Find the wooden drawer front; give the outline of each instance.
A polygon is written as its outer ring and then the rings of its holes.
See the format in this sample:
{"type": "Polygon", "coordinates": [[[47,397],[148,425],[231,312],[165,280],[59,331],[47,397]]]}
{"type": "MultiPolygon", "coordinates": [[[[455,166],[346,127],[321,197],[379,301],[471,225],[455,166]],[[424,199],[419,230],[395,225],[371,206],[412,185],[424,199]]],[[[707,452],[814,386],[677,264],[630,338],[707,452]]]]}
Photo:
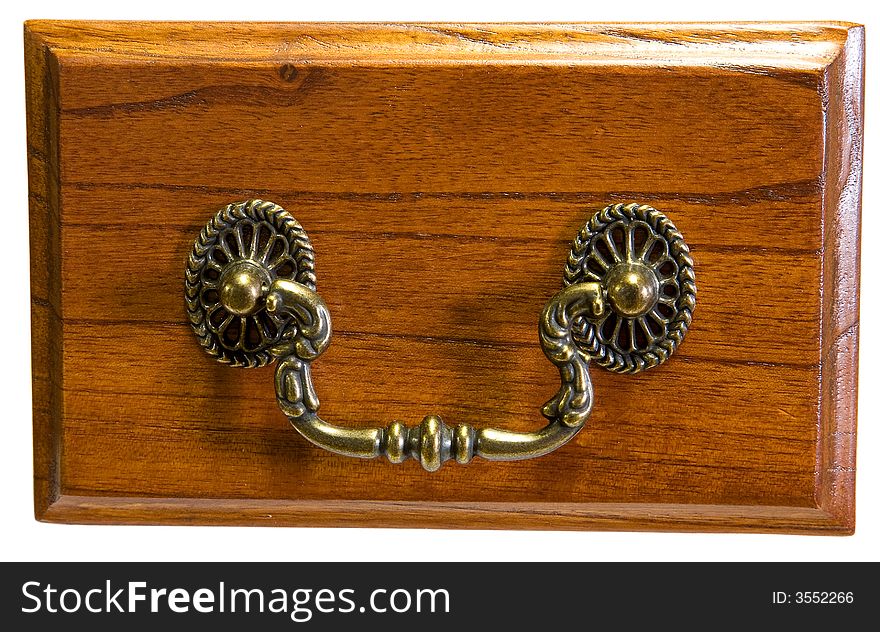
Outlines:
{"type": "Polygon", "coordinates": [[[26,30],[32,222],[36,512],[44,521],[93,522],[736,530],[852,532],[853,505],[863,30],[842,24],[606,26],[406,26],[35,22],[26,30]],[[688,336],[668,363],[632,377],[591,368],[597,403],[586,428],[561,450],[540,459],[511,463],[472,462],[426,473],[415,464],[346,459],[315,448],[291,429],[275,403],[271,367],[247,371],[220,366],[200,349],[187,322],[182,293],[184,265],[198,231],[223,205],[248,198],[270,199],[289,210],[308,232],[316,251],[318,286],[334,317],[333,345],[313,366],[325,416],[342,424],[372,426],[438,414],[448,421],[526,431],[542,425],[539,409],[559,380],[536,343],[540,309],[558,289],[571,240],[590,215],[613,202],[645,202],[668,214],[684,235],[694,257],[699,301],[688,336]]]}

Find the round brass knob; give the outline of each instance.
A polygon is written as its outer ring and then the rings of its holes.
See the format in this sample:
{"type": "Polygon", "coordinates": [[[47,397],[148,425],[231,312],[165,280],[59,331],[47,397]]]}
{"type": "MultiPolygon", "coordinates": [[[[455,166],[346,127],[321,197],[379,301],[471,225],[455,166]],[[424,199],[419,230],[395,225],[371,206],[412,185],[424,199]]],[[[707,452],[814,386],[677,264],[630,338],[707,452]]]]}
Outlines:
{"type": "Polygon", "coordinates": [[[219,292],[220,304],[230,313],[239,316],[251,316],[261,308],[269,289],[272,279],[267,269],[253,262],[244,260],[231,265],[224,271],[220,279],[219,292]]]}
{"type": "Polygon", "coordinates": [[[624,317],[635,318],[645,315],[656,306],[659,295],[659,281],[650,268],[642,263],[631,263],[627,262],[616,265],[610,269],[605,278],[605,286],[608,299],[612,308],[624,317]]]}

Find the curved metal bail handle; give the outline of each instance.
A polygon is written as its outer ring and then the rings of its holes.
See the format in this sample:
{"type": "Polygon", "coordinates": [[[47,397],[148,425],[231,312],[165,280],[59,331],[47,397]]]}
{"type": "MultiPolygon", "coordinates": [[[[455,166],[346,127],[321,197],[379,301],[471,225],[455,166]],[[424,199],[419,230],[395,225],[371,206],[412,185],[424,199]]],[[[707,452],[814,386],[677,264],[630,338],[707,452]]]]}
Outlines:
{"type": "Polygon", "coordinates": [[[278,279],[273,282],[266,300],[266,309],[273,314],[290,313],[296,330],[292,338],[270,350],[279,360],[275,375],[275,390],[279,405],[294,427],[308,440],[318,446],[342,455],[363,458],[373,458],[385,454],[392,463],[400,463],[411,457],[419,461],[427,471],[437,471],[444,461],[454,458],[458,463],[467,464],[475,455],[498,461],[521,460],[542,456],[564,445],[579,431],[589,417],[593,403],[593,390],[588,370],[589,358],[575,346],[572,336],[573,322],[580,316],[596,318],[605,312],[602,285],[593,282],[577,283],[564,288],[548,302],[541,315],[539,327],[540,343],[547,358],[560,370],[561,388],[542,408],[542,413],[551,422],[536,432],[516,432],[492,428],[476,429],[467,423],[449,427],[438,416],[429,415],[417,426],[409,427],[396,420],[384,428],[352,428],[333,425],[318,416],[319,402],[311,377],[310,365],[329,345],[332,331],[329,310],[319,295],[304,285],[293,281],[278,279]]]}

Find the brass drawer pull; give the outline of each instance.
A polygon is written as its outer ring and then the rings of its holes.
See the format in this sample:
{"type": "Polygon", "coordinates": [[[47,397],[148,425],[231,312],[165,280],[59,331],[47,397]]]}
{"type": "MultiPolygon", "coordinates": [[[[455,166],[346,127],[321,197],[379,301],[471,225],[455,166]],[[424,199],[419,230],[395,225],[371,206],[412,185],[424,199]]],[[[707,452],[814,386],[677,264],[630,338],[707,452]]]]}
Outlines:
{"type": "Polygon", "coordinates": [[[332,330],[329,309],[316,291],[313,250],[305,231],[289,213],[272,202],[251,200],[225,206],[202,230],[189,257],[185,285],[186,305],[192,327],[205,350],[221,362],[242,367],[262,366],[278,359],[274,386],[279,406],[296,430],[314,444],[342,455],[365,458],[385,455],[395,464],[414,457],[427,471],[436,471],[449,458],[463,464],[478,456],[497,461],[529,459],[551,453],[571,439],[585,423],[593,406],[593,391],[588,369],[591,359],[614,372],[633,373],[659,365],[671,355],[687,331],[695,304],[694,264],[681,234],[663,214],[646,205],[611,205],[595,215],[576,235],[564,273],[565,288],[548,301],[539,320],[539,339],[545,356],[560,370],[560,391],[541,408],[549,423],[536,432],[515,432],[492,428],[476,429],[467,423],[449,427],[438,416],[430,415],[414,428],[394,420],[384,428],[346,428],[326,422],[318,416],[319,404],[309,367],[329,346],[332,330]]]}

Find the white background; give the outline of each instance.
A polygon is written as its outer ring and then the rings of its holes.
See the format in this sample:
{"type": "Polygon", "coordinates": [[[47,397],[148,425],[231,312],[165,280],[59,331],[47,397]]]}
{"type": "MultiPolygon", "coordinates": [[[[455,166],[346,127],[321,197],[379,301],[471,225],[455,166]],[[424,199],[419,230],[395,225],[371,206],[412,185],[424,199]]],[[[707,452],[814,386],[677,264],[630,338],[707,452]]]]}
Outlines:
{"type": "Polygon", "coordinates": [[[873,239],[878,233],[878,128],[875,87],[880,85],[876,2],[836,0],[780,2],[741,0],[720,3],[629,0],[596,4],[542,0],[521,3],[442,0],[438,2],[340,1],[262,3],[248,0],[199,4],[165,0],[134,2],[41,1],[29,3],[10,0],[4,4],[0,36],[0,86],[5,91],[0,101],[0,148],[2,188],[0,192],[2,271],[0,275],[0,316],[3,320],[0,342],[0,560],[378,560],[446,561],[458,560],[880,560],[880,431],[875,423],[880,406],[877,360],[880,351],[876,270],[880,269],[880,250],[873,239]],[[121,527],[49,525],[34,521],[32,511],[32,472],[27,195],[22,22],[30,18],[121,19],[343,21],[564,21],[843,20],[867,24],[867,90],[862,239],[862,285],[856,536],[848,537],[759,535],[533,532],[193,527],[121,527]]]}

